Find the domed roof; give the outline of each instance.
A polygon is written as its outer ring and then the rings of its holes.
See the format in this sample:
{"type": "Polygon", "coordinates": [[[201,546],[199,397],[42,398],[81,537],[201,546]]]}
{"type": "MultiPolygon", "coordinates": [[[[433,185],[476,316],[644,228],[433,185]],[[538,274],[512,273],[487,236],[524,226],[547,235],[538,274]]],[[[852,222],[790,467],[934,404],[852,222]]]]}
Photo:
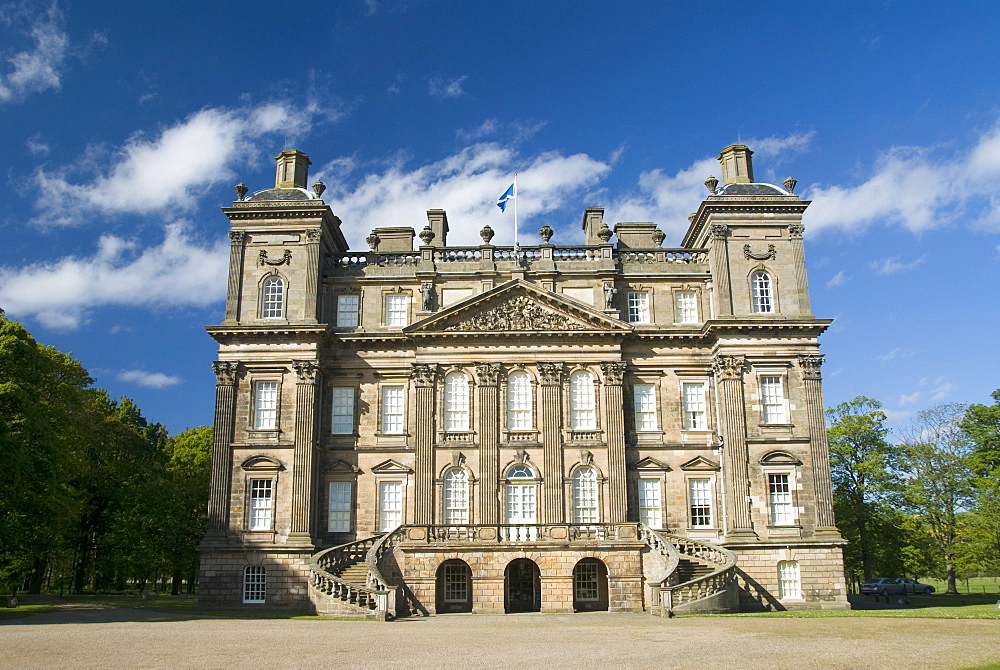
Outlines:
{"type": "Polygon", "coordinates": [[[301,188],[275,188],[258,191],[245,198],[245,201],[265,202],[270,201],[294,201],[315,200],[319,199],[314,192],[301,188]]]}
{"type": "Polygon", "coordinates": [[[730,183],[720,186],[715,190],[714,195],[721,196],[783,196],[792,195],[789,191],[774,185],[763,183],[730,183]]]}

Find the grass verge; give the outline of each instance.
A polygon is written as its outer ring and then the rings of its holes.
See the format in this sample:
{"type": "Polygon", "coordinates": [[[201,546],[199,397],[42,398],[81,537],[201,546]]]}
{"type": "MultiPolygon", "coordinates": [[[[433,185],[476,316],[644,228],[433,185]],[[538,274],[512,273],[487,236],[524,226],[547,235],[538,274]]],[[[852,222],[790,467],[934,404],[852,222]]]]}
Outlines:
{"type": "Polygon", "coordinates": [[[6,620],[17,619],[30,616],[37,614],[55,611],[57,608],[51,605],[40,605],[22,604],[15,608],[6,608],[0,609],[0,620],[6,620]]]}
{"type": "Polygon", "coordinates": [[[226,610],[202,609],[198,607],[196,596],[150,596],[145,600],[137,595],[85,595],[83,596],[66,596],[67,602],[84,602],[113,607],[144,610],[200,618],[229,619],[282,619],[305,620],[359,620],[355,618],[318,615],[306,615],[299,611],[267,610],[226,610]]]}

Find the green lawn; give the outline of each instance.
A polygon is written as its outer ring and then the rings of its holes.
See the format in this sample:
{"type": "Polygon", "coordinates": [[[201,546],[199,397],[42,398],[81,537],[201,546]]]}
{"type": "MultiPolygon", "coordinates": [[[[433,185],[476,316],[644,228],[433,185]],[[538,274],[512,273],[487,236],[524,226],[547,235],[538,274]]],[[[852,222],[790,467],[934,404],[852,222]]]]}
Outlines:
{"type": "Polygon", "coordinates": [[[940,594],[912,596],[890,596],[888,606],[885,598],[865,597],[867,601],[878,608],[872,609],[840,610],[816,610],[729,614],[712,616],[727,616],[793,618],[851,617],[872,618],[939,618],[962,619],[1000,619],[1000,608],[997,603],[1000,598],[995,594],[974,594],[968,595],[962,594],[957,596],[940,594]]]}
{"type": "Polygon", "coordinates": [[[145,610],[175,614],[209,618],[242,619],[355,620],[349,617],[323,616],[304,615],[300,612],[279,610],[211,610],[198,608],[196,596],[170,596],[166,595],[150,596],[144,600],[137,595],[86,595],[82,596],[65,596],[66,600],[72,602],[91,602],[107,606],[145,610]]]}
{"type": "MultiPolygon", "coordinates": [[[[1000,597],[1000,577],[972,577],[967,580],[963,579],[957,580],[956,587],[960,594],[994,594],[1000,597]]],[[[944,580],[932,578],[921,578],[919,581],[935,587],[938,593],[943,593],[946,587],[944,580]]]]}
{"type": "Polygon", "coordinates": [[[21,603],[17,608],[0,608],[0,620],[7,620],[25,617],[36,614],[55,611],[57,608],[51,605],[34,605],[21,603]]]}

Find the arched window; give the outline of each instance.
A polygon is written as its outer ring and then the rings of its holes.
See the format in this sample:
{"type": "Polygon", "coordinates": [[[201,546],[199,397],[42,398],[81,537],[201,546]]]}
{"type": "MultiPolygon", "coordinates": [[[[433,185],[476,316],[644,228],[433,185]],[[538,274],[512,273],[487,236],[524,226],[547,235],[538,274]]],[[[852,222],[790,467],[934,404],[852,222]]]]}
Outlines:
{"type": "Polygon", "coordinates": [[[534,479],[535,475],[533,471],[529,466],[522,464],[517,464],[508,469],[507,474],[507,479],[534,479]]]}
{"type": "Polygon", "coordinates": [[[765,272],[755,272],[751,277],[752,309],[753,313],[774,313],[773,285],[772,280],[769,274],[765,272]]]}
{"type": "Polygon", "coordinates": [[[532,391],[530,374],[522,371],[515,371],[509,375],[507,387],[507,421],[509,430],[529,430],[533,428],[532,407],[532,391]]]}
{"type": "Polygon", "coordinates": [[[446,471],[444,478],[444,500],[443,511],[444,523],[450,525],[463,525],[469,523],[469,503],[468,476],[466,471],[460,468],[452,468],[446,471]]]}
{"type": "Polygon", "coordinates": [[[284,281],[279,277],[272,276],[267,278],[262,285],[262,293],[261,314],[262,318],[283,318],[284,294],[284,281]]]}
{"type": "Polygon", "coordinates": [[[581,370],[570,374],[570,416],[572,429],[586,430],[596,428],[596,416],[594,386],[594,379],[592,373],[581,370]]]}
{"type": "Polygon", "coordinates": [[[537,529],[533,526],[537,521],[536,497],[537,489],[534,472],[529,466],[522,464],[515,464],[508,469],[506,474],[507,480],[505,487],[505,523],[514,527],[506,527],[501,530],[502,540],[507,541],[534,541],[537,537],[537,529]]]}
{"type": "Polygon", "coordinates": [[[444,391],[445,431],[469,431],[469,387],[468,378],[463,372],[451,372],[445,378],[444,391]]]}
{"type": "Polygon", "coordinates": [[[585,466],[576,469],[573,476],[572,485],[573,523],[597,523],[599,519],[597,493],[597,476],[595,468],[589,466],[585,466]]]}
{"type": "Polygon", "coordinates": [[[262,566],[247,566],[244,571],[243,584],[243,603],[264,603],[266,595],[266,569],[262,566]]]}

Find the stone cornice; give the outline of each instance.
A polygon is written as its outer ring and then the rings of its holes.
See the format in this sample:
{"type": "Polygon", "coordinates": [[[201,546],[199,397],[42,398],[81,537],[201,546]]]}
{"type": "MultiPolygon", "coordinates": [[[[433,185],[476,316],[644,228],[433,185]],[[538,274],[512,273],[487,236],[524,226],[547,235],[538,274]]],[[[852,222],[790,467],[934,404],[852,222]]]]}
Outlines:
{"type": "Polygon", "coordinates": [[[743,214],[768,213],[783,213],[801,215],[812,202],[784,196],[765,200],[761,197],[750,199],[738,199],[727,196],[720,196],[716,198],[710,198],[702,202],[698,210],[693,217],[689,228],[682,241],[681,248],[690,248],[696,246],[695,242],[702,236],[702,232],[710,214],[726,213],[743,214]]]}
{"type": "Polygon", "coordinates": [[[324,324],[314,325],[288,325],[284,326],[266,325],[255,326],[251,325],[222,325],[205,327],[211,337],[221,344],[228,344],[235,341],[244,342],[260,342],[297,341],[307,343],[322,343],[328,327],[324,324]]]}

